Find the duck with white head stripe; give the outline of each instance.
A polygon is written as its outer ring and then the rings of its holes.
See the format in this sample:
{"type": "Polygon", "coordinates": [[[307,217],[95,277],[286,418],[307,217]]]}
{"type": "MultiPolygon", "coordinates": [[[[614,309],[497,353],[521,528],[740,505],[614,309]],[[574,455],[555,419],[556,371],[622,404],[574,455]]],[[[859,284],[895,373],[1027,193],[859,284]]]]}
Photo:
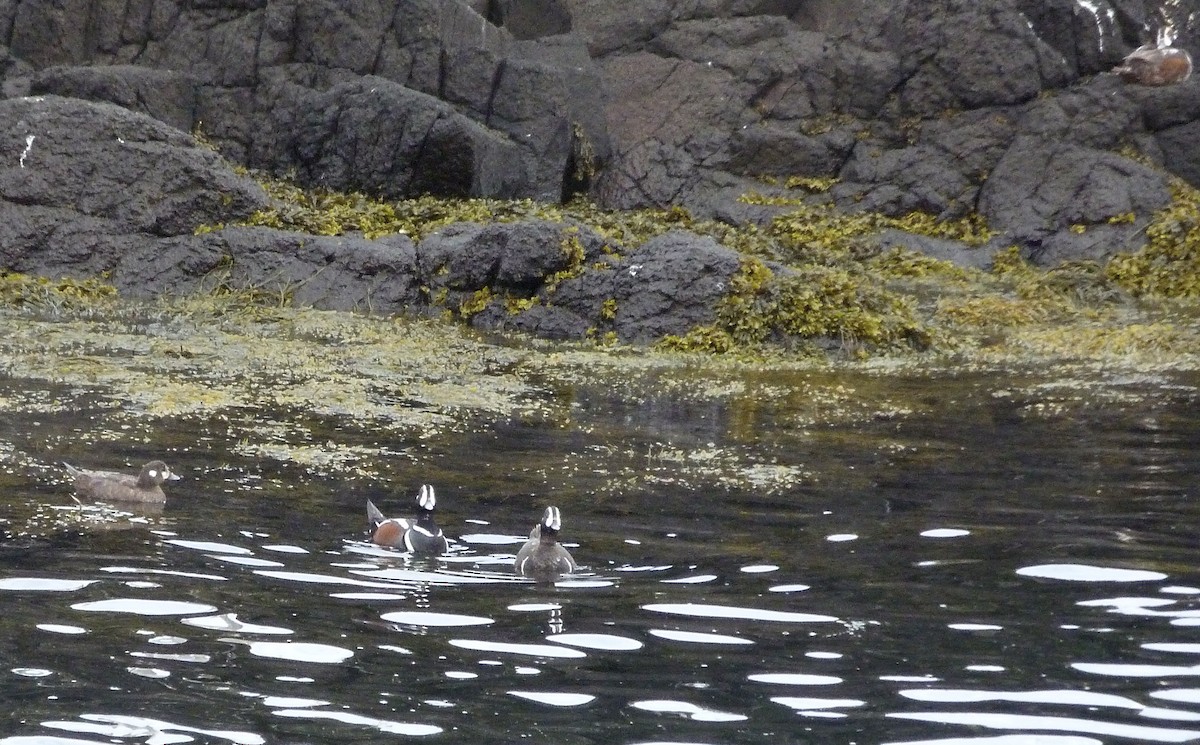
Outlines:
{"type": "Polygon", "coordinates": [[[367,511],[372,533],[372,542],[383,546],[400,549],[419,555],[440,555],[449,550],[448,542],[442,530],[436,525],[433,515],[436,505],[436,495],[433,485],[426,484],[421,486],[417,499],[417,514],[414,519],[400,518],[385,518],[379,509],[368,499],[367,504],[367,511]]]}
{"type": "Polygon", "coordinates": [[[550,506],[545,509],[540,522],[531,530],[529,538],[520,549],[514,561],[514,571],[519,575],[546,582],[552,581],[562,574],[573,572],[578,567],[573,557],[558,541],[558,534],[561,529],[562,521],[560,509],[554,506],[550,506]]]}

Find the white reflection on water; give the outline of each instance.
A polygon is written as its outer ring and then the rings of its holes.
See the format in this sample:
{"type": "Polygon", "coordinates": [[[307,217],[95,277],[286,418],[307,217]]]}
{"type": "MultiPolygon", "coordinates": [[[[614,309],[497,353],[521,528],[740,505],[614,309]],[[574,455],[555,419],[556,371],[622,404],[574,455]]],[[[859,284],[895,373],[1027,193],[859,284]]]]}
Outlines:
{"type": "Polygon", "coordinates": [[[319,720],[332,720],[347,724],[352,724],[370,727],[386,733],[413,736],[425,736],[437,734],[443,731],[440,727],[423,724],[417,724],[376,719],[346,712],[302,709],[280,709],[273,711],[273,714],[284,717],[319,720]]]}
{"type": "Polygon", "coordinates": [[[1200,738],[1200,731],[1170,729],[1077,718],[981,712],[907,712],[886,714],[888,717],[902,719],[1021,731],[1030,730],[1066,731],[1126,738],[1148,742],[1180,743],[1200,738]]]}
{"type": "Polygon", "coordinates": [[[842,678],[824,675],[783,673],[765,673],[747,675],[748,680],[771,684],[794,685],[832,685],[844,682],[842,678]]]}
{"type": "Polygon", "coordinates": [[[125,715],[83,714],[80,718],[85,722],[55,721],[42,722],[44,727],[74,732],[83,732],[118,738],[148,738],[147,743],[172,743],[191,740],[192,738],[183,739],[177,732],[193,733],[230,741],[239,745],[262,745],[266,740],[257,734],[239,731],[202,729],[159,720],[125,715]]]}
{"type": "Polygon", "coordinates": [[[542,692],[511,690],[507,694],[539,703],[560,707],[570,707],[584,705],[596,699],[594,695],[586,694],[551,692],[542,692]]]}
{"type": "Polygon", "coordinates": [[[553,634],[546,637],[546,641],[589,649],[612,651],[632,651],[644,647],[643,643],[635,639],[615,635],[603,634],[575,633],[565,633],[563,634],[553,634]]]}
{"type": "Polygon", "coordinates": [[[1167,578],[1166,574],[1153,571],[1065,563],[1037,565],[1017,569],[1016,574],[1023,576],[1081,582],[1133,582],[1160,581],[1167,578]]]}
{"type": "Polygon", "coordinates": [[[491,573],[456,571],[435,572],[395,568],[368,570],[351,570],[352,574],[369,577],[396,581],[445,586],[468,584],[492,584],[502,582],[517,582],[521,579],[509,573],[491,573]]]}
{"type": "Polygon", "coordinates": [[[177,546],[206,552],[210,552],[226,554],[234,554],[249,555],[253,553],[250,549],[223,543],[206,541],[199,541],[179,539],[167,539],[164,543],[177,546]]]}
{"type": "Polygon", "coordinates": [[[249,633],[273,635],[284,635],[293,634],[292,630],[287,628],[249,623],[238,620],[236,612],[217,615],[193,617],[181,619],[183,624],[200,628],[229,632],[249,633]]]}
{"type": "Polygon", "coordinates": [[[42,623],[35,626],[41,630],[52,633],[67,634],[75,635],[78,634],[84,634],[89,631],[85,628],[71,625],[42,623]]]}
{"type": "Polygon", "coordinates": [[[750,620],[795,623],[808,623],[835,622],[839,620],[835,617],[815,614],[788,612],[745,607],[690,603],[667,603],[663,604],[649,604],[641,606],[644,610],[669,614],[710,618],[750,620]]]}
{"type": "Polygon", "coordinates": [[[718,576],[713,574],[703,574],[671,579],[660,580],[660,582],[667,584],[697,584],[710,582],[718,579],[718,576]]]}
{"type": "Polygon", "coordinates": [[[772,592],[781,593],[800,592],[809,590],[812,586],[801,584],[786,584],[769,587],[769,591],[772,592]]]}
{"type": "Polygon", "coordinates": [[[569,647],[552,645],[496,642],[484,640],[462,639],[452,639],[448,642],[453,646],[476,651],[498,652],[539,657],[562,658],[582,658],[587,657],[585,653],[569,647]]]}
{"type": "Polygon", "coordinates": [[[1082,672],[1100,675],[1123,677],[1136,677],[1140,678],[1155,677],[1200,676],[1200,665],[1190,666],[1177,666],[1121,663],[1072,663],[1071,667],[1082,672]]]}
{"type": "Polygon", "coordinates": [[[460,540],[465,543],[485,545],[502,545],[523,544],[528,538],[528,536],[518,536],[484,533],[478,533],[474,534],[468,534],[460,536],[460,540]]]}
{"type": "Polygon", "coordinates": [[[255,574],[272,578],[314,584],[346,585],[382,589],[396,589],[395,585],[381,582],[372,582],[345,577],[302,572],[282,571],[264,569],[262,570],[255,570],[255,574]]]}
{"type": "Polygon", "coordinates": [[[753,641],[739,637],[712,633],[695,632],[660,629],[649,629],[648,633],[659,638],[688,643],[715,644],[752,645],[753,641]]]}
{"type": "Polygon", "coordinates": [[[1142,648],[1154,651],[1160,651],[1191,654],[1200,654],[1200,644],[1196,643],[1147,643],[1140,645],[1142,648]]]}
{"type": "Polygon", "coordinates": [[[301,554],[307,554],[308,550],[298,546],[286,544],[278,544],[274,545],[263,545],[260,547],[264,550],[282,553],[301,554]]]}
{"type": "Polygon", "coordinates": [[[151,616],[178,615],[212,612],[218,610],[214,606],[198,603],[170,600],[157,600],[133,598],[115,598],[105,600],[84,602],[73,604],[70,608],[83,611],[124,613],[151,616]]]}
{"type": "Polygon", "coordinates": [[[1110,613],[1134,616],[1178,618],[1191,618],[1200,617],[1200,609],[1166,611],[1154,610],[1156,608],[1175,605],[1178,601],[1170,599],[1151,597],[1119,597],[1117,598],[1107,598],[1078,602],[1081,607],[1108,607],[1110,613]]]}
{"type": "Polygon", "coordinates": [[[194,573],[178,571],[147,568],[141,568],[117,566],[101,567],[99,571],[111,573],[136,574],[144,574],[172,576],[194,579],[202,579],[218,581],[228,581],[227,577],[217,575],[194,573]]]}
{"type": "Polygon", "coordinates": [[[921,537],[932,538],[951,538],[964,537],[970,534],[970,531],[960,529],[944,528],[927,530],[920,533],[921,537]]]}
{"type": "Polygon", "coordinates": [[[670,700],[647,700],[631,702],[631,706],[642,710],[660,713],[669,713],[680,714],[695,721],[714,722],[725,722],[744,721],[749,718],[744,715],[703,708],[692,703],[670,700]]]}
{"type": "Polygon", "coordinates": [[[1091,738],[1068,735],[1002,735],[991,737],[983,737],[943,738],[928,740],[883,743],[882,745],[1105,745],[1102,741],[1091,738]]]}
{"type": "Polygon", "coordinates": [[[768,573],[778,571],[780,567],[778,565],[768,564],[762,565],[750,565],[739,568],[741,572],[749,574],[768,573]]]}
{"type": "Polygon", "coordinates": [[[251,556],[212,554],[208,554],[209,558],[214,558],[228,563],[246,566],[263,567],[280,567],[285,566],[283,563],[251,556]]]}
{"type": "Polygon", "coordinates": [[[76,591],[96,582],[98,580],[72,580],[30,577],[13,577],[0,579],[0,591],[30,591],[53,592],[69,592],[76,591]]]}
{"type": "Polygon", "coordinates": [[[272,696],[262,696],[262,703],[268,707],[277,708],[287,708],[291,709],[324,706],[328,705],[330,702],[325,700],[294,697],[272,696]]]}
{"type": "Polygon", "coordinates": [[[1172,689],[1153,691],[1149,694],[1151,697],[1174,702],[1189,703],[1200,704],[1200,688],[1187,688],[1185,689],[1172,689]]]}
{"type": "Polygon", "coordinates": [[[841,708],[852,708],[864,706],[866,702],[854,699],[828,699],[808,697],[772,697],[771,701],[799,711],[806,711],[841,708]]]}
{"type": "Polygon", "coordinates": [[[221,641],[229,642],[248,646],[251,654],[257,656],[283,660],[324,664],[337,664],[353,656],[354,651],[338,647],[324,644],[304,642],[277,642],[249,641],[231,638],[222,638],[221,641]]]}
{"type": "Polygon", "coordinates": [[[184,662],[195,663],[206,663],[211,661],[211,656],[206,654],[183,654],[155,653],[139,652],[135,651],[130,653],[130,657],[159,660],[184,662]]]}
{"type": "Polygon", "coordinates": [[[959,689],[912,689],[899,691],[900,695],[910,699],[925,702],[952,703],[978,703],[990,701],[1001,701],[1023,703],[1038,703],[1077,706],[1118,708],[1139,710],[1144,709],[1143,705],[1131,699],[1116,695],[1066,689],[1025,691],[990,691],[959,689]]]}
{"type": "Polygon", "coordinates": [[[493,624],[494,620],[486,617],[422,611],[398,611],[381,614],[381,618],[389,622],[414,626],[437,627],[457,627],[493,624]]]}
{"type": "Polygon", "coordinates": [[[561,610],[562,605],[557,603],[526,603],[522,604],[514,604],[507,606],[508,610],[516,612],[544,612],[548,611],[561,610]]]}

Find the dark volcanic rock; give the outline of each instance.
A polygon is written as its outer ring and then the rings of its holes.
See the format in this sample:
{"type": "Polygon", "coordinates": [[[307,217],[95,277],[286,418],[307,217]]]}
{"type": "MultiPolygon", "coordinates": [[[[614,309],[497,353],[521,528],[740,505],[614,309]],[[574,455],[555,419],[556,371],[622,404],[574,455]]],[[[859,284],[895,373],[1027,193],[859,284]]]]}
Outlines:
{"type": "Polygon", "coordinates": [[[528,298],[553,274],[565,270],[581,257],[573,257],[567,241],[579,232],[577,227],[547,220],[496,224],[454,223],[426,237],[418,247],[420,269],[433,293],[443,289],[457,293],[472,293],[485,288],[501,291],[511,291],[528,298]]]}
{"type": "Polygon", "coordinates": [[[1137,215],[1138,219],[1121,229],[1131,235],[1142,229],[1150,213],[1166,204],[1170,196],[1164,174],[1111,153],[1020,136],[999,163],[981,191],[979,208],[993,227],[1006,232],[1014,239],[1035,247],[1055,233],[1080,229],[1128,215],[1137,215]]]}
{"type": "Polygon", "coordinates": [[[420,299],[417,282],[415,245],[407,236],[395,235],[371,241],[358,236],[318,236],[261,228],[231,228],[195,236],[185,236],[149,244],[139,250],[122,256],[112,274],[114,283],[129,296],[151,296],[164,292],[180,294],[223,287],[238,290],[249,289],[283,301],[325,309],[388,313],[399,313],[417,304],[420,299]]]}
{"type": "Polygon", "coordinates": [[[0,101],[0,146],[10,156],[0,169],[0,267],[32,272],[90,275],[111,269],[116,256],[140,236],[171,236],[192,233],[198,226],[242,218],[267,204],[264,192],[250,180],[236,175],[218,155],[196,144],[190,136],[150,118],[115,106],[49,96],[0,101]]]}
{"type": "MultiPolygon", "coordinates": [[[[269,288],[324,307],[396,307],[429,300],[457,310],[468,299],[473,323],[485,328],[517,328],[560,339],[613,331],[625,340],[646,340],[706,321],[737,258],[707,239],[681,233],[653,240],[618,261],[588,229],[535,221],[496,226],[453,225],[414,248],[403,239],[314,238],[242,228],[194,236],[195,227],[235,221],[267,203],[261,191],[183,133],[198,128],[234,162],[299,179],[302,185],[399,197],[418,195],[525,197],[556,201],[583,191],[606,207],[683,206],[701,216],[761,224],[776,210],[734,201],[766,175],[822,177],[838,183],[816,198],[847,211],[930,212],[949,219],[975,211],[1035,260],[1051,263],[1138,249],[1151,212],[1167,202],[1166,177],[1147,160],[1200,186],[1200,79],[1154,89],[1124,83],[1106,71],[1165,24],[1179,32],[1178,45],[1200,55],[1200,0],[1154,5],[1138,0],[910,0],[893,4],[864,0],[407,0],[212,0],[98,5],[88,12],[58,0],[0,3],[0,80],[5,96],[31,91],[51,96],[0,101],[1,142],[8,157],[0,171],[0,268],[79,276],[110,271],[128,289],[200,286],[219,274],[234,283],[269,288]]],[[[892,235],[929,253],[976,266],[981,255],[941,242],[892,235]]]]}
{"type": "Polygon", "coordinates": [[[113,103],[132,111],[145,114],[186,132],[191,130],[196,122],[196,80],[180,72],[128,65],[114,65],[97,67],[50,67],[33,75],[30,84],[30,95],[54,95],[113,103]]]}
{"type": "Polygon", "coordinates": [[[739,255],[710,238],[680,231],[654,237],[624,258],[611,277],[616,306],[613,326],[620,340],[640,342],[651,341],[668,334],[682,335],[695,326],[711,322],[715,316],[715,305],[729,290],[730,280],[740,266],[739,255]]]}
{"type": "Polygon", "coordinates": [[[291,132],[287,139],[263,140],[253,159],[295,173],[300,181],[342,191],[366,190],[392,199],[428,193],[450,196],[490,195],[500,197],[516,197],[521,187],[521,157],[518,147],[505,137],[456,112],[449,104],[382,78],[366,77],[319,92],[284,82],[274,97],[278,104],[270,110],[271,130],[291,132]]]}

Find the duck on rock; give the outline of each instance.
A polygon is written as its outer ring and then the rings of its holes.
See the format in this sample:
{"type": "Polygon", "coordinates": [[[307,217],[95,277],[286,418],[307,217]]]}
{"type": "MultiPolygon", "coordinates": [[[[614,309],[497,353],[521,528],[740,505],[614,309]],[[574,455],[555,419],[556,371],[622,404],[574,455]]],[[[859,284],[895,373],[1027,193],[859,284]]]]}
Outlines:
{"type": "Polygon", "coordinates": [[[448,541],[443,532],[435,523],[433,515],[436,505],[436,497],[433,485],[423,484],[417,497],[417,513],[415,519],[397,518],[385,518],[379,509],[368,499],[367,504],[367,512],[372,534],[372,542],[382,546],[405,550],[415,554],[435,556],[448,552],[448,541]]]}
{"type": "Polygon", "coordinates": [[[1113,68],[1113,72],[1127,82],[1151,86],[1161,86],[1184,82],[1191,76],[1193,65],[1191,56],[1185,49],[1173,46],[1173,34],[1170,30],[1160,31],[1157,41],[1145,44],[1126,56],[1120,65],[1113,68]]]}
{"type": "Polygon", "coordinates": [[[134,502],[143,504],[162,505],[167,499],[161,485],[167,480],[177,480],[181,477],[171,472],[163,461],[155,460],[145,464],[137,475],[108,471],[89,470],[76,468],[68,464],[64,464],[68,473],[73,479],[76,492],[79,496],[92,500],[108,502],[134,502]]]}
{"type": "Polygon", "coordinates": [[[578,567],[573,557],[558,541],[558,534],[561,529],[561,514],[559,508],[551,506],[546,508],[540,521],[532,530],[528,539],[517,553],[514,563],[514,571],[519,575],[541,581],[550,582],[562,574],[573,572],[578,567]]]}

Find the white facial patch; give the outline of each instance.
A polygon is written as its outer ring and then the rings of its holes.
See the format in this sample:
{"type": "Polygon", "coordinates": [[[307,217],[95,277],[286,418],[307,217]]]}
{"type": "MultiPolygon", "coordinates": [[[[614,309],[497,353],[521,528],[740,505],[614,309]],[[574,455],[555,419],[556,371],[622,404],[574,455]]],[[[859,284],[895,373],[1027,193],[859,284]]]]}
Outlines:
{"type": "Polygon", "coordinates": [[[155,469],[151,469],[148,471],[148,475],[153,479],[157,479],[158,477],[158,471],[155,469]]]}
{"type": "Polygon", "coordinates": [[[422,486],[418,498],[418,504],[422,509],[431,510],[435,509],[436,499],[435,492],[433,486],[427,484],[422,486]]]}
{"type": "Polygon", "coordinates": [[[561,513],[557,507],[551,506],[546,509],[542,522],[549,530],[558,531],[561,529],[561,513]]]}

